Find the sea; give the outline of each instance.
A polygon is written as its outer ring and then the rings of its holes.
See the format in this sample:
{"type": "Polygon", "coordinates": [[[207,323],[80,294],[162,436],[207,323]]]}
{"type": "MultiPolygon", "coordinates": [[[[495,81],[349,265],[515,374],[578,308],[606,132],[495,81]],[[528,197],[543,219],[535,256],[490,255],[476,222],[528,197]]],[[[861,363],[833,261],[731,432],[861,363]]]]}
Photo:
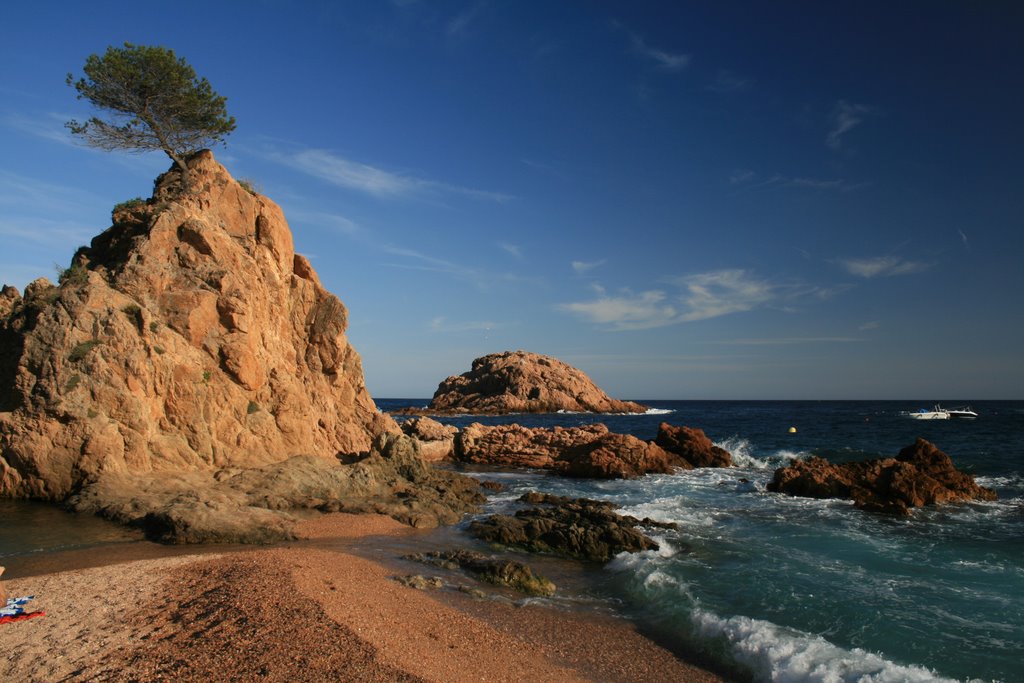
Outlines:
{"type": "MultiPolygon", "coordinates": [[[[439,418],[450,425],[518,423],[530,427],[576,426],[603,421],[611,430],[653,440],[661,422],[698,428],[732,454],[736,468],[687,471],[628,480],[586,480],[557,477],[539,471],[473,470],[466,473],[505,484],[505,490],[492,496],[483,514],[514,511],[520,494],[530,490],[614,501],[624,514],[678,523],[678,530],[647,529],[661,547],[656,551],[620,555],[604,566],[586,568],[586,580],[570,581],[568,593],[540,601],[556,607],[597,609],[634,620],[642,631],[679,653],[742,680],[846,682],[965,681],[1024,681],[1024,401],[980,401],[971,404],[980,416],[975,420],[913,420],[906,413],[934,405],[932,401],[644,401],[650,411],[635,415],[558,414],[439,418]],[[775,469],[816,454],[838,463],[893,455],[922,436],[950,455],[957,467],[997,492],[999,500],[920,508],[903,518],[860,511],[847,501],[798,498],[765,491],[775,469]]],[[[0,564],[12,564],[27,554],[134,540],[130,534],[96,520],[62,531],[74,518],[44,505],[0,501],[0,564]]],[[[377,399],[380,410],[425,406],[427,399],[377,399]]],[[[468,520],[447,534],[464,536],[468,520]]]]}

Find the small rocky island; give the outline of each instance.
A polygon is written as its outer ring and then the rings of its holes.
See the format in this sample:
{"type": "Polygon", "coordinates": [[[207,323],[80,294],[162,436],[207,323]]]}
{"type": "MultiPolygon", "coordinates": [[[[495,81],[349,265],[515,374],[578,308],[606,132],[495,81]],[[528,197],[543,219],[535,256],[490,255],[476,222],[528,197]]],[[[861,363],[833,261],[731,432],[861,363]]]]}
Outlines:
{"type": "Polygon", "coordinates": [[[448,414],[477,414],[486,415],[516,413],[582,412],[597,413],[644,413],[648,407],[635,402],[612,399],[581,371],[555,358],[521,350],[491,354],[475,359],[469,371],[457,376],[451,376],[441,382],[426,410],[403,411],[409,413],[448,414]]]}

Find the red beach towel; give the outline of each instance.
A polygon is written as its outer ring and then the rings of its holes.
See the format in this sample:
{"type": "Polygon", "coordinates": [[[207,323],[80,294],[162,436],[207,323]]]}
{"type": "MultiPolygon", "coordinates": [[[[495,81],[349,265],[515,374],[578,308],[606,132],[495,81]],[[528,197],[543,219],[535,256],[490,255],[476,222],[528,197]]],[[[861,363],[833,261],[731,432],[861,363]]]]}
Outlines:
{"type": "Polygon", "coordinates": [[[24,613],[12,616],[4,616],[0,617],[0,625],[20,621],[31,619],[37,617],[41,617],[45,615],[45,611],[35,611],[37,612],[24,613]]]}

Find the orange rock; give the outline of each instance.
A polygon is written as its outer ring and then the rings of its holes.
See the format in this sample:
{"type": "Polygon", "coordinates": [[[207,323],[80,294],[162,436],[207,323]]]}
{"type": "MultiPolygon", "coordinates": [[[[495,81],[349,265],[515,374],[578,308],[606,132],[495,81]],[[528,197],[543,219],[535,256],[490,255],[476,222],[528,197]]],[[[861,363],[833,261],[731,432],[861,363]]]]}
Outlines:
{"type": "Polygon", "coordinates": [[[142,473],[261,466],[302,454],[335,458],[336,454],[366,452],[377,435],[399,430],[390,418],[380,414],[365,387],[360,358],[346,338],[347,312],[342,302],[324,289],[308,261],[295,253],[291,232],[278,205],[243,189],[207,150],[190,159],[195,189],[186,195],[174,195],[175,171],[162,175],[149,202],[117,212],[113,225],[75,255],[74,266],[58,288],[41,278],[27,287],[22,297],[10,286],[0,290],[0,495],[62,499],[83,483],[107,472],[142,473]]]}
{"type": "Polygon", "coordinates": [[[463,462],[490,465],[545,469],[568,476],[602,478],[632,478],[651,473],[671,473],[674,468],[672,456],[656,444],[643,441],[631,435],[611,433],[603,423],[567,428],[527,428],[516,424],[487,426],[474,422],[460,431],[456,438],[455,458],[463,462]]]}
{"type": "Polygon", "coordinates": [[[730,453],[724,449],[715,446],[702,430],[683,426],[676,427],[667,423],[661,423],[655,443],[673,455],[678,457],[673,458],[673,464],[686,469],[691,469],[697,467],[731,467],[733,463],[730,453]]]}
{"type": "Polygon", "coordinates": [[[972,477],[956,469],[950,457],[926,440],[918,438],[915,443],[901,450],[897,458],[885,458],[839,464],[834,464],[821,457],[813,457],[776,470],[767,490],[808,497],[852,499],[857,507],[871,511],[907,515],[911,507],[971,500],[996,500],[995,492],[977,484],[972,477]]]}
{"type": "Polygon", "coordinates": [[[555,358],[522,351],[491,354],[475,359],[469,372],[448,378],[441,383],[426,411],[492,414],[524,412],[533,413],[565,411],[603,413],[643,413],[647,407],[637,403],[612,399],[581,371],[555,358]]]}
{"type": "Polygon", "coordinates": [[[454,437],[458,431],[455,427],[442,424],[428,417],[419,417],[408,420],[401,424],[402,431],[407,435],[419,441],[421,458],[429,462],[433,462],[451,459],[454,453],[454,437]]]}

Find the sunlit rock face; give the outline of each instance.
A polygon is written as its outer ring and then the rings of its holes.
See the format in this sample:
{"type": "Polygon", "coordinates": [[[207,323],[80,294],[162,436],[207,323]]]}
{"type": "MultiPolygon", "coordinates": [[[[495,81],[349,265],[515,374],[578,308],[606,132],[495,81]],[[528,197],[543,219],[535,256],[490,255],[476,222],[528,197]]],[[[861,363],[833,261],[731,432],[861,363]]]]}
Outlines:
{"type": "Polygon", "coordinates": [[[0,495],[58,500],[102,474],[175,472],[262,466],[300,455],[328,457],[366,452],[377,435],[398,430],[392,419],[379,413],[365,386],[360,357],[346,340],[347,308],[322,286],[309,261],[294,252],[292,235],[281,209],[272,201],[239,185],[207,150],[190,159],[193,188],[184,194],[174,170],[159,177],[151,200],[114,211],[113,225],[78,251],[59,287],[38,279],[21,294],[7,287],[0,294],[0,495]]]}

